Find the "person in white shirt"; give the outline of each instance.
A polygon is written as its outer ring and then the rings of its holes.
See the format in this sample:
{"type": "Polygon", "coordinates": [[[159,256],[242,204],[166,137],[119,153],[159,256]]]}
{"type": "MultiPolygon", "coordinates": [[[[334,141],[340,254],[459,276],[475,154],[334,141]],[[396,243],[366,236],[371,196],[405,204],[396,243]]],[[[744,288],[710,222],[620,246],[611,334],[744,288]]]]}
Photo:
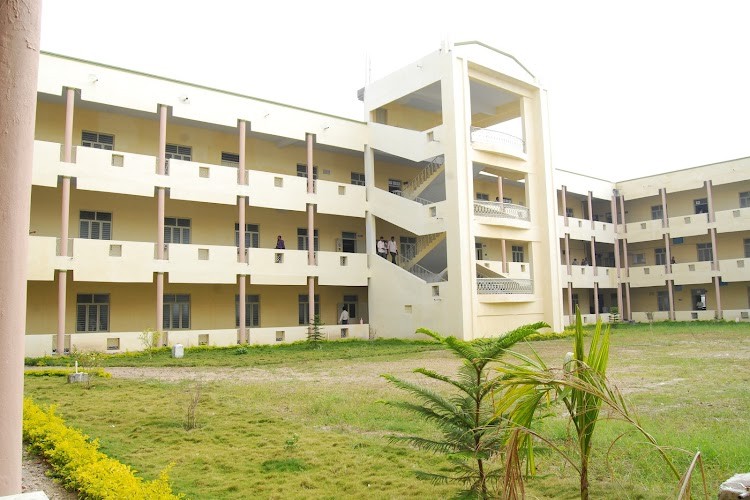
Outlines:
{"type": "Polygon", "coordinates": [[[387,243],[384,239],[382,235],[379,240],[377,242],[377,254],[384,258],[387,259],[387,243]]]}
{"type": "Polygon", "coordinates": [[[395,241],[394,236],[392,236],[390,240],[387,242],[388,248],[388,252],[390,253],[392,261],[395,265],[396,261],[396,257],[398,253],[397,245],[395,241]]]}
{"type": "Polygon", "coordinates": [[[339,318],[339,324],[340,324],[344,325],[349,323],[349,314],[347,305],[342,306],[342,311],[339,318]]]}

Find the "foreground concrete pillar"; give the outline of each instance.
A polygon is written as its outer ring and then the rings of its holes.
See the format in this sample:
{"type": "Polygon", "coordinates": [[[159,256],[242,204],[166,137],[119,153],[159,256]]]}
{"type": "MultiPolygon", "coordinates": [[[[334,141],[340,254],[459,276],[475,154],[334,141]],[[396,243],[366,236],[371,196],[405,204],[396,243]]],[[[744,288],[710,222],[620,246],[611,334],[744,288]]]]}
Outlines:
{"type": "MultiPolygon", "coordinates": [[[[67,271],[58,269],[58,298],[56,352],[59,355],[64,355],[66,311],[67,271]]],[[[68,255],[69,221],[71,182],[70,177],[63,177],[61,185],[61,225],[59,255],[64,257],[68,255]]],[[[69,88],[66,91],[66,108],[63,151],[63,162],[72,163],[72,141],[75,98],[75,89],[69,88]]]]}
{"type": "Polygon", "coordinates": [[[24,2],[0,2],[0,187],[0,302],[0,406],[0,496],[21,494],[22,425],[23,370],[26,318],[28,234],[29,230],[32,164],[41,18],[41,1],[28,0],[24,2]]]}

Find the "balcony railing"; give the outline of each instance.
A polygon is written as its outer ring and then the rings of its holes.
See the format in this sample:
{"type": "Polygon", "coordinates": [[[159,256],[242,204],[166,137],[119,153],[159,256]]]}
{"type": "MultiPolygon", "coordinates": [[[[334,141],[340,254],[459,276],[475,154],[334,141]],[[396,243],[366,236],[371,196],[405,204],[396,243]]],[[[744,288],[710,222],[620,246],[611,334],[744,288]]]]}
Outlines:
{"type": "Polygon", "coordinates": [[[525,140],[507,133],[488,129],[484,129],[476,127],[471,127],[471,141],[472,143],[476,142],[503,146],[519,152],[525,152],[525,140]]]}
{"type": "Polygon", "coordinates": [[[477,278],[477,294],[529,294],[533,293],[533,284],[532,280],[528,279],[489,278],[477,278]]]}
{"type": "Polygon", "coordinates": [[[423,205],[426,205],[431,204],[436,202],[429,200],[416,196],[413,198],[409,198],[405,196],[401,190],[394,190],[390,193],[409,199],[411,199],[423,205]]]}
{"type": "Polygon", "coordinates": [[[530,221],[530,212],[528,207],[509,203],[478,200],[474,200],[474,212],[475,216],[486,217],[497,217],[510,218],[527,221],[530,221]]]}

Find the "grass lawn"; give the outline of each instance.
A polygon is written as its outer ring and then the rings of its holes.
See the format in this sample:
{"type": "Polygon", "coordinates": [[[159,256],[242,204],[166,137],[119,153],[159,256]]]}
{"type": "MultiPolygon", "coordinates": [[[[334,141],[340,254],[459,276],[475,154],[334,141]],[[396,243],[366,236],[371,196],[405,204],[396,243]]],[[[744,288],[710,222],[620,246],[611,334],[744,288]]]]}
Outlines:
{"type": "MultiPolygon", "coordinates": [[[[95,379],[91,388],[65,384],[62,377],[26,377],[26,394],[41,404],[57,403],[59,414],[71,425],[100,440],[104,452],[137,469],[149,480],[171,461],[174,490],[193,498],[447,498],[455,492],[454,485],[436,485],[415,479],[413,469],[432,470],[448,465],[444,458],[423,454],[401,444],[389,444],[387,435],[395,433],[430,435],[432,427],[377,401],[404,397],[377,375],[387,373],[418,380],[410,371],[418,366],[452,374],[458,362],[432,344],[392,341],[326,343],[319,351],[300,346],[250,348],[242,355],[235,349],[189,349],[184,360],[172,360],[165,351],[151,357],[130,355],[106,357],[112,379],[95,379]],[[191,394],[199,387],[203,398],[197,409],[198,428],[186,431],[183,427],[191,394]]],[[[630,326],[621,324],[614,332],[609,375],[636,408],[645,426],[662,444],[703,454],[712,496],[720,483],[734,473],[750,469],[750,421],[746,409],[750,393],[745,365],[750,356],[750,325],[729,323],[678,323],[630,326]]],[[[624,429],[617,422],[601,422],[597,428],[591,474],[592,498],[671,498],[676,484],[656,455],[635,434],[622,438],[609,454],[611,472],[605,461],[608,443],[624,429]]],[[[537,460],[539,475],[528,482],[528,498],[577,498],[576,473],[557,456],[539,444],[537,460]]],[[[569,432],[559,407],[538,425],[540,431],[565,447],[569,432]]],[[[559,365],[572,343],[571,339],[534,342],[531,346],[551,364],[559,365]]],[[[685,470],[692,456],[676,454],[680,469],[685,470]]]]}

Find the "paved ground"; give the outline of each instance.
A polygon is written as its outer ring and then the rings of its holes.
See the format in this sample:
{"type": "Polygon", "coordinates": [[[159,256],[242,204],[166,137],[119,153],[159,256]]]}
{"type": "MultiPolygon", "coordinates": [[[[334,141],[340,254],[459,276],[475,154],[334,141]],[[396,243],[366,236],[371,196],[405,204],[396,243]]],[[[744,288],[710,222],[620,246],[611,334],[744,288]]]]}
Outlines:
{"type": "Polygon", "coordinates": [[[24,450],[22,469],[22,492],[43,491],[50,500],[71,500],[79,498],[75,493],[68,492],[46,475],[49,468],[42,460],[24,450]]]}

